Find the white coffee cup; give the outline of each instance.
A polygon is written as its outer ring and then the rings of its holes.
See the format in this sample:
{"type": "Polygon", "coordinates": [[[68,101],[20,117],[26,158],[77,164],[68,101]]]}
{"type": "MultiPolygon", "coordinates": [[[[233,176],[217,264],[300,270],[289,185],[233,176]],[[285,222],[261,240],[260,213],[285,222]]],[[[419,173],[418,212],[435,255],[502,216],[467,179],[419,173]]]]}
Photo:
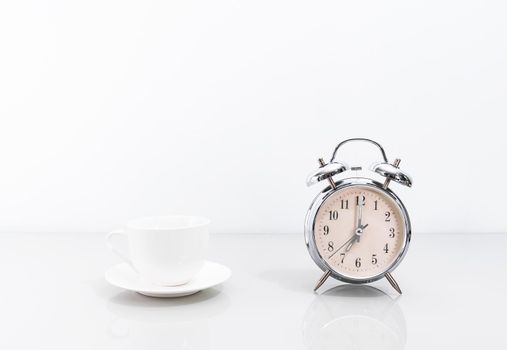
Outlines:
{"type": "Polygon", "coordinates": [[[141,277],[156,284],[166,286],[173,286],[187,283],[196,275],[203,265],[206,254],[209,235],[208,230],[209,220],[201,217],[185,216],[160,216],[156,217],[147,217],[128,222],[125,229],[113,231],[107,235],[106,240],[111,249],[132,266],[133,269],[139,273],[141,277]],[[112,244],[112,238],[118,235],[127,236],[129,253],[125,254],[112,244]]]}

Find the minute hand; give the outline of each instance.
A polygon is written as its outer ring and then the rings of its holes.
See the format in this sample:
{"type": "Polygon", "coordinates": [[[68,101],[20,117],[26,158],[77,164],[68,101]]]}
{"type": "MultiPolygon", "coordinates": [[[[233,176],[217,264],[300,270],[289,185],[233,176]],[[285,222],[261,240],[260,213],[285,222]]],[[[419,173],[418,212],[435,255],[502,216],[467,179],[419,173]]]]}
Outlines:
{"type": "Polygon", "coordinates": [[[357,228],[360,228],[362,224],[362,209],[363,205],[358,203],[357,206],[358,211],[357,218],[357,228]]]}
{"type": "MultiPolygon", "coordinates": [[[[357,226],[356,224],[357,229],[356,230],[362,229],[362,211],[364,204],[364,202],[359,202],[359,198],[358,200],[357,207],[358,212],[357,215],[357,226]]],[[[359,243],[360,237],[358,235],[357,240],[359,243]]]]}

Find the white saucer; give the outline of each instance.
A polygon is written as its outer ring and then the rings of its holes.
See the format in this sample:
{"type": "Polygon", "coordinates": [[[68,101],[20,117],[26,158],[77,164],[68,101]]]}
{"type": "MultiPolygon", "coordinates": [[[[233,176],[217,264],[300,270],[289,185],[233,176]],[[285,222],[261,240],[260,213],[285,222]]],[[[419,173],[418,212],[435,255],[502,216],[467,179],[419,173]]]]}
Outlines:
{"type": "Polygon", "coordinates": [[[162,286],[151,283],[141,278],[138,273],[134,271],[128,263],[121,263],[110,268],[105,274],[105,279],[112,285],[128,290],[134,291],[147,296],[154,297],[164,297],[162,298],[187,296],[217,285],[226,281],[231,275],[231,270],[225,266],[214,262],[206,261],[201,269],[193,279],[184,285],[174,286],[162,286]]]}

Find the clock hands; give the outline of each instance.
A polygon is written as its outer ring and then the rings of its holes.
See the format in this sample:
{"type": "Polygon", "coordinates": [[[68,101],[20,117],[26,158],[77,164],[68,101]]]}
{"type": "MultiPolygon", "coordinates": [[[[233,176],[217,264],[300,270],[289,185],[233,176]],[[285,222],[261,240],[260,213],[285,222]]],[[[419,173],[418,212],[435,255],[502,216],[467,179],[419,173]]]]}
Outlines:
{"type": "Polygon", "coordinates": [[[364,229],[368,226],[368,224],[364,225],[362,225],[362,210],[364,205],[364,201],[359,199],[359,195],[357,198],[357,204],[356,209],[357,207],[356,224],[356,228],[354,236],[353,236],[355,239],[349,242],[348,245],[345,250],[347,253],[351,249],[354,243],[359,242],[364,229]]]}
{"type": "Polygon", "coordinates": [[[348,245],[345,250],[347,252],[352,248],[353,244],[359,242],[360,238],[363,233],[363,230],[369,225],[367,224],[363,226],[360,226],[356,229],[355,234],[353,238],[355,238],[355,240],[352,240],[348,245]]]}
{"type": "Polygon", "coordinates": [[[355,234],[350,238],[342,245],[331,254],[328,258],[328,259],[332,258],[335,254],[341,250],[342,248],[353,240],[356,239],[356,235],[355,234]]]}
{"type": "Polygon", "coordinates": [[[363,233],[364,228],[365,228],[369,225],[367,224],[363,226],[362,226],[357,229],[356,230],[353,236],[350,238],[337,249],[328,257],[328,259],[332,258],[335,254],[339,252],[341,249],[347,245],[346,251],[348,252],[353,244],[357,241],[358,241],[358,237],[363,233]]]}
{"type": "Polygon", "coordinates": [[[364,205],[364,201],[360,200],[357,196],[357,203],[356,228],[352,237],[350,238],[331,254],[328,258],[329,260],[344,247],[346,246],[345,252],[349,252],[354,244],[359,242],[364,230],[369,224],[363,225],[362,222],[362,213],[364,205]]]}

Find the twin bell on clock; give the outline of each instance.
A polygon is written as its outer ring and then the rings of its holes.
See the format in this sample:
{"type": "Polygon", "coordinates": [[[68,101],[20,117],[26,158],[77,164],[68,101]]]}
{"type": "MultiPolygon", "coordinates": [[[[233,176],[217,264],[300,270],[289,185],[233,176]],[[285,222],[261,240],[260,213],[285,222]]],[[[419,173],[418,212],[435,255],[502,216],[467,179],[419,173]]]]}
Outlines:
{"type": "Polygon", "coordinates": [[[362,138],[352,138],[341,142],[336,146],[328,164],[320,157],[319,162],[320,167],[307,178],[308,187],[323,181],[327,186],[316,196],[308,211],[305,222],[305,241],[311,257],[324,273],[314,288],[315,292],[330,276],[343,282],[356,284],[369,283],[385,277],[396,291],[401,294],[401,290],[391,273],[401,262],[407,251],[411,235],[411,227],[408,212],[400,199],[389,187],[392,182],[411,187],[412,183],[411,177],[399,168],[400,158],[390,163],[382,146],[373,140],[362,138]],[[339,148],[348,142],[368,142],[380,150],[382,160],[372,165],[368,176],[357,176],[354,172],[363,169],[359,166],[349,167],[337,157],[339,148]],[[379,182],[376,178],[383,179],[379,182]],[[339,175],[340,180],[335,179],[339,175]]]}

